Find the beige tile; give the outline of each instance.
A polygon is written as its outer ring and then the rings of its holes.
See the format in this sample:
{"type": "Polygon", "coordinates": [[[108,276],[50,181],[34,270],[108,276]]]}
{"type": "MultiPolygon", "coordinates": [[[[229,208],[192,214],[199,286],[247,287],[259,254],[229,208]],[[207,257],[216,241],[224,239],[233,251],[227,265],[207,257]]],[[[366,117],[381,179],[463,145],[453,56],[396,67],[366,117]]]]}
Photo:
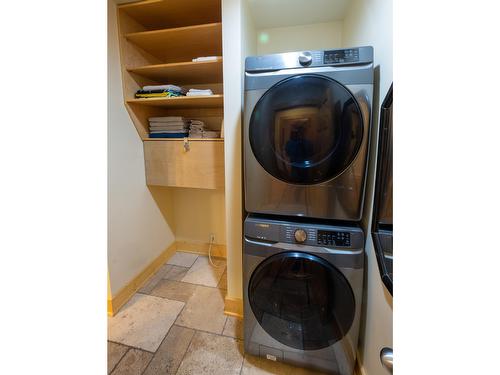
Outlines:
{"type": "Polygon", "coordinates": [[[240,373],[243,357],[243,349],[241,341],[236,340],[232,338],[215,335],[203,332],[197,332],[193,338],[190,346],[181,364],[177,373],[179,375],[190,375],[194,374],[199,375],[205,374],[236,375],[240,373]]]}
{"type": "Polygon", "coordinates": [[[175,374],[189,346],[195,331],[191,329],[173,325],[168,334],[158,349],[149,365],[143,375],[154,375],[161,374],[166,375],[175,374]]]}
{"type": "Polygon", "coordinates": [[[226,317],[223,312],[224,306],[224,300],[220,290],[216,288],[211,288],[197,285],[195,291],[183,310],[177,319],[175,324],[186,327],[220,334],[222,333],[226,319],[226,317]]]}
{"type": "Polygon", "coordinates": [[[227,269],[226,269],[221,278],[217,287],[220,289],[227,290],[227,269]]]}
{"type": "Polygon", "coordinates": [[[186,267],[170,265],[169,264],[170,268],[163,276],[164,279],[179,281],[183,278],[190,268],[186,267]]]}
{"type": "Polygon", "coordinates": [[[151,277],[145,285],[138,290],[138,292],[146,294],[150,294],[150,293],[155,287],[165,276],[172,267],[173,266],[169,265],[165,264],[151,277]]]}
{"type": "Polygon", "coordinates": [[[186,274],[181,281],[201,285],[212,287],[217,287],[218,284],[225,270],[226,264],[225,260],[219,260],[213,259],[214,263],[217,267],[212,266],[209,262],[208,257],[203,256],[199,256],[186,274]]]}
{"type": "Polygon", "coordinates": [[[137,349],[131,348],[119,363],[116,367],[112,374],[113,375],[140,375],[144,370],[147,366],[154,354],[137,349]]]}
{"type": "Polygon", "coordinates": [[[125,354],[129,348],[126,346],[120,344],[114,343],[108,341],[107,357],[108,359],[107,364],[108,362],[108,374],[114,369],[117,364],[125,354]]]}
{"type": "Polygon", "coordinates": [[[185,267],[191,267],[196,260],[198,256],[197,254],[182,252],[177,251],[167,263],[167,264],[185,267]]]}
{"type": "Polygon", "coordinates": [[[243,322],[242,320],[232,316],[228,316],[226,322],[224,329],[222,334],[225,336],[228,336],[239,339],[243,339],[243,322]]]}
{"type": "Polygon", "coordinates": [[[241,375],[264,375],[268,374],[279,375],[319,375],[323,373],[312,370],[294,366],[280,362],[277,362],[262,358],[246,354],[243,364],[241,375]]]}
{"type": "Polygon", "coordinates": [[[150,294],[156,296],[183,302],[187,302],[194,292],[197,286],[192,284],[177,281],[169,280],[161,280],[156,287],[152,290],[150,294]]]}
{"type": "Polygon", "coordinates": [[[153,296],[141,294],[135,294],[127,304],[113,317],[108,318],[108,336],[109,340],[153,352],[157,349],[173,323],[184,306],[184,303],[153,296]]]}

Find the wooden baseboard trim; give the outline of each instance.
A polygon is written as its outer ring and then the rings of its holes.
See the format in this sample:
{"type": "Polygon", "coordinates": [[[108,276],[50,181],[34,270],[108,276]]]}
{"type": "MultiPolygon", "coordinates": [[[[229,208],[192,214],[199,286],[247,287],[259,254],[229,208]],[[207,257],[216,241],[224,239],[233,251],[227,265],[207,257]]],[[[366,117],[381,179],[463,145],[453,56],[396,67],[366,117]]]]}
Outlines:
{"type": "Polygon", "coordinates": [[[224,308],[224,312],[226,315],[233,316],[239,318],[243,318],[243,303],[242,299],[236,298],[231,298],[226,296],[225,299],[224,308]]]}
{"type": "Polygon", "coordinates": [[[175,252],[177,248],[176,246],[176,242],[174,242],[146,267],[134,278],[126,285],[110,300],[108,298],[108,315],[112,316],[117,313],[122,306],[135,294],[137,290],[141,288],[175,252]]]}
{"type": "MultiPolygon", "coordinates": [[[[208,252],[210,244],[201,242],[189,241],[176,241],[177,250],[182,251],[204,255],[208,255],[208,252]]],[[[217,257],[226,258],[226,245],[222,244],[212,244],[211,255],[217,257]]]]}
{"type": "Polygon", "coordinates": [[[109,299],[108,297],[107,302],[107,312],[108,316],[113,316],[113,310],[112,299],[109,299]]]}
{"type": "MultiPolygon", "coordinates": [[[[108,316],[112,316],[132,297],[134,293],[144,285],[149,279],[177,250],[204,255],[208,255],[209,243],[194,242],[188,241],[175,241],[161,254],[151,263],[124,287],[111,299],[108,298],[107,311],[108,309],[108,316]]],[[[226,245],[220,244],[213,244],[211,254],[215,257],[226,258],[226,245]]],[[[238,316],[237,313],[228,312],[227,314],[230,315],[238,316]]],[[[230,306],[234,306],[234,302],[230,302],[230,306]]]]}

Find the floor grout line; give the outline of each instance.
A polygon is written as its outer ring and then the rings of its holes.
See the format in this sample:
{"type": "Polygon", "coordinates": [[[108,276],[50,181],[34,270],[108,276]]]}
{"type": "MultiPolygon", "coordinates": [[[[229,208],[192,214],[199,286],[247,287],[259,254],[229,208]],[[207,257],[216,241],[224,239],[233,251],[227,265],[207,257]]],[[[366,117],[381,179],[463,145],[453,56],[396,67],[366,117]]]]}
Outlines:
{"type": "Polygon", "coordinates": [[[160,344],[156,350],[153,354],[153,355],[151,359],[148,363],[147,365],[141,373],[141,375],[144,374],[150,365],[152,361],[155,357],[158,351],[158,350],[166,339],[171,330],[174,325],[175,324],[172,324],[169,329],[160,343],[160,344]]]}
{"type": "MultiPolygon", "coordinates": [[[[197,330],[194,330],[194,333],[191,338],[187,348],[183,355],[175,372],[175,374],[177,374],[182,365],[183,362],[192,344],[192,342],[197,332],[197,330]]],[[[177,327],[181,327],[183,326],[179,326],[177,327]]]]}
{"type": "MultiPolygon", "coordinates": [[[[116,369],[118,365],[129,351],[132,348],[126,345],[124,346],[128,348],[127,349],[124,353],[120,358],[113,368],[108,373],[108,374],[112,374],[115,369],[116,369]]],[[[115,344],[117,344],[116,342],[115,344]]],[[[120,345],[122,345],[121,343],[120,345]]]]}
{"type": "Polygon", "coordinates": [[[155,352],[157,351],[153,352],[149,350],[134,346],[118,342],[117,341],[113,341],[108,339],[107,341],[112,342],[110,343],[118,344],[124,346],[125,346],[130,349],[136,349],[147,352],[153,354],[157,353],[155,352]]]}
{"type": "Polygon", "coordinates": [[[140,372],[140,375],[144,374],[144,373],[149,366],[152,361],[153,360],[155,356],[156,352],[155,353],[155,354],[152,355],[149,361],[143,371],[140,372]]]}

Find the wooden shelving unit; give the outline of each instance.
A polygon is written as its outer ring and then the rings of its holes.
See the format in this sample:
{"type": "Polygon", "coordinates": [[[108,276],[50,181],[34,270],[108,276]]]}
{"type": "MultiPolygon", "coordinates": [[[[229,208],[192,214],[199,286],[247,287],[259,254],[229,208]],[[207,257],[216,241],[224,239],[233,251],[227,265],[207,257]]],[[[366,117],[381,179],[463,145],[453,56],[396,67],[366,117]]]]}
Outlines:
{"type": "Polygon", "coordinates": [[[133,68],[127,68],[127,72],[141,75],[152,80],[161,81],[174,81],[181,85],[195,81],[200,84],[205,83],[222,82],[222,57],[218,57],[217,61],[189,62],[170,63],[164,64],[146,65],[133,68]]]}
{"type": "Polygon", "coordinates": [[[201,56],[220,56],[222,53],[222,23],[211,23],[213,24],[198,25],[169,29],[165,29],[124,34],[124,37],[129,41],[148,53],[158,58],[164,63],[189,61],[193,58],[201,56]]]}
{"type": "Polygon", "coordinates": [[[147,184],[215,189],[220,188],[224,173],[223,158],[223,132],[220,139],[187,139],[193,145],[183,148],[184,139],[149,139],[148,126],[148,118],[155,116],[181,116],[203,120],[211,129],[222,130],[223,114],[222,35],[221,10],[221,0],[148,0],[118,6],[118,18],[124,99],[124,104],[141,138],[144,142],[147,184]],[[210,89],[215,93],[211,96],[190,96],[163,98],[135,99],[135,94],[143,85],[172,84],[190,88],[210,89]],[[217,60],[211,61],[193,62],[192,59],[203,56],[217,56],[217,60]],[[201,172],[198,164],[203,166],[203,178],[193,177],[201,172]],[[180,174],[179,170],[180,166],[185,170],[180,174]]]}
{"type": "Polygon", "coordinates": [[[210,96],[186,96],[167,98],[163,98],[133,99],[127,100],[127,104],[140,104],[146,106],[151,106],[169,108],[198,108],[221,107],[223,104],[223,95],[212,95],[210,96]]]}
{"type": "MultiPolygon", "coordinates": [[[[190,137],[189,142],[222,142],[225,140],[222,138],[202,138],[204,139],[196,138],[191,138],[190,137]]],[[[146,138],[142,140],[145,141],[158,141],[179,142],[184,142],[184,139],[178,138],[170,138],[172,139],[164,138],[146,138]]]]}
{"type": "Polygon", "coordinates": [[[187,0],[167,1],[149,0],[145,1],[121,5],[120,9],[122,21],[126,17],[131,18],[137,31],[151,30],[203,24],[217,22],[221,22],[221,2],[209,0],[187,0]]]}

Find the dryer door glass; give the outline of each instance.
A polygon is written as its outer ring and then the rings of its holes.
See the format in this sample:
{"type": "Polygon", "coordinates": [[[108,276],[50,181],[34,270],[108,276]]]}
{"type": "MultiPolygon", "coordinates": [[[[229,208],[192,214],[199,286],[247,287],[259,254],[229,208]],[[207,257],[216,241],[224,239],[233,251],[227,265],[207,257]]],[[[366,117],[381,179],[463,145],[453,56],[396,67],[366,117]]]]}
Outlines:
{"type": "Polygon", "coordinates": [[[344,171],[354,159],[361,145],[363,134],[363,122],[361,110],[355,98],[347,88],[338,82],[323,76],[309,74],[295,76],[284,80],[271,87],[258,101],[251,115],[249,129],[250,144],[255,157],[266,171],[275,177],[286,182],[298,184],[316,184],[332,179],[344,171]]]}
{"type": "Polygon", "coordinates": [[[314,255],[298,252],[286,252],[274,255],[262,262],[256,269],[251,278],[248,289],[249,302],[252,310],[258,322],[269,335],[281,343],[293,348],[303,350],[315,350],[327,347],[343,338],[351,327],[355,312],[355,299],[348,282],[339,270],[328,262],[314,255]]]}

